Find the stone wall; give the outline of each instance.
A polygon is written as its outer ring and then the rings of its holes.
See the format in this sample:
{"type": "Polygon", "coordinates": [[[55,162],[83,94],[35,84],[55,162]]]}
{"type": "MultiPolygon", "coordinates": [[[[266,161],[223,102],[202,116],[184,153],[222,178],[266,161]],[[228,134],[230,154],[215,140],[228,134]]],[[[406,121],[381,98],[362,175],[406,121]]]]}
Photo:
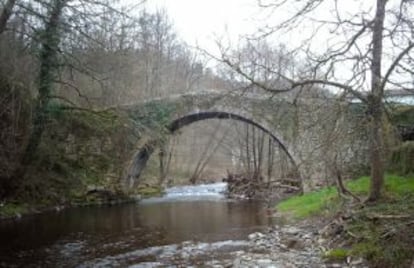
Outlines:
{"type": "MultiPolygon", "coordinates": [[[[222,118],[239,120],[256,125],[272,135],[286,150],[296,165],[302,178],[305,191],[332,182],[338,170],[345,176],[359,171],[367,166],[368,161],[367,157],[366,123],[362,114],[355,106],[335,99],[319,98],[294,98],[283,95],[247,94],[243,92],[203,91],[196,93],[173,96],[169,98],[158,99],[137,104],[126,105],[123,109],[129,111],[131,117],[140,122],[146,120],[148,125],[153,125],[156,130],[161,133],[160,137],[154,137],[153,140],[162,138],[170,131],[176,131],[183,125],[190,124],[199,120],[204,120],[207,113],[215,113],[217,118],[222,118]],[[161,125],[166,127],[157,130],[161,125]]],[[[137,165],[146,166],[136,162],[126,174],[130,181],[140,174],[137,165]]],[[[146,131],[150,131],[150,126],[146,131]]],[[[135,158],[139,155],[135,153],[135,158]]]]}

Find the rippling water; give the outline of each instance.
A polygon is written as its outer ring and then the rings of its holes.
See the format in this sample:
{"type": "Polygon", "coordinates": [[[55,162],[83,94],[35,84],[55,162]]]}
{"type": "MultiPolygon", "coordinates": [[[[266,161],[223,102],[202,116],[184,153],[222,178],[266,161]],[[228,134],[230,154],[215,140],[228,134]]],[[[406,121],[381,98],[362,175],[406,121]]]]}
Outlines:
{"type": "Polygon", "coordinates": [[[91,207],[75,208],[26,217],[13,222],[0,222],[0,266],[18,266],[87,267],[99,264],[104,266],[123,262],[129,265],[142,262],[154,255],[170,254],[178,244],[189,240],[197,242],[205,248],[213,249],[232,243],[236,246],[240,246],[241,241],[246,239],[248,234],[262,229],[271,224],[272,220],[268,217],[266,209],[259,203],[245,201],[239,202],[226,200],[220,193],[224,188],[224,184],[217,184],[213,186],[209,185],[180,187],[175,187],[168,190],[165,198],[149,199],[139,203],[102,207],[91,207]]]}

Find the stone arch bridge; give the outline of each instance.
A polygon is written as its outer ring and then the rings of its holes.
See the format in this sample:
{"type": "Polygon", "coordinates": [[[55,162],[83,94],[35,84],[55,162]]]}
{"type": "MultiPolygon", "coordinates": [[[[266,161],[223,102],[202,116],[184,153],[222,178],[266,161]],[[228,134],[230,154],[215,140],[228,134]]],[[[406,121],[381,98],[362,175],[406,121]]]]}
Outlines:
{"type": "MultiPolygon", "coordinates": [[[[183,127],[198,121],[212,118],[238,120],[258,127],[273,138],[287,154],[297,168],[302,181],[304,191],[324,184],[337,175],[338,170],[345,173],[356,171],[367,163],[365,148],[366,139],[364,124],[357,109],[347,102],[341,102],[335,99],[319,98],[294,97],[290,94],[279,94],[275,95],[247,93],[243,91],[223,91],[209,90],[195,92],[163,98],[154,99],[139,103],[125,105],[121,108],[126,110],[134,120],[146,120],[148,125],[152,125],[156,128],[162,126],[159,130],[167,133],[173,133],[183,127]]],[[[124,176],[124,185],[128,188],[135,185],[147,161],[156,147],[160,144],[158,138],[148,140],[142,147],[137,148],[124,176]]]]}

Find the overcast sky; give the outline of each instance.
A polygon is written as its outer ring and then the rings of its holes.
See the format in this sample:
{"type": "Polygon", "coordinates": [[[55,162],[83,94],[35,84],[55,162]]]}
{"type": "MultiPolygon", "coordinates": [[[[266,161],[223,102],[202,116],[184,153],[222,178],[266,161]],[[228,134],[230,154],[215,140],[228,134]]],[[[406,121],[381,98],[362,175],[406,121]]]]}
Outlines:
{"type": "Polygon", "coordinates": [[[214,40],[224,35],[229,36],[235,41],[239,35],[245,34],[251,32],[255,29],[255,25],[254,15],[258,12],[256,0],[164,0],[148,0],[146,5],[149,10],[153,10],[162,8],[166,9],[168,14],[172,20],[180,36],[191,45],[199,44],[202,47],[209,47],[213,46],[214,40]]]}
{"type": "MultiPolygon", "coordinates": [[[[275,25],[288,18],[294,13],[298,3],[291,5],[286,5],[278,10],[277,12],[269,13],[269,9],[258,8],[258,0],[147,0],[146,7],[149,11],[153,11],[157,9],[165,9],[173,22],[178,33],[188,44],[201,47],[213,54],[218,55],[217,46],[215,41],[220,40],[227,47],[237,48],[239,36],[254,33],[259,28],[264,25],[275,25]]],[[[302,42],[307,42],[305,39],[315,31],[315,24],[311,23],[309,24],[303,24],[291,31],[280,33],[273,35],[271,41],[275,43],[282,43],[291,48],[303,47],[302,42]]],[[[315,51],[324,51],[330,47],[334,46],[339,39],[346,39],[346,32],[341,36],[335,36],[329,41],[329,28],[320,30],[319,37],[310,44],[315,51]]],[[[343,0],[341,3],[341,13],[348,14],[356,14],[362,9],[364,4],[372,5],[372,1],[367,1],[343,0]]],[[[330,20],[334,11],[333,1],[327,1],[318,8],[316,18],[323,20],[330,20]]]]}
{"type": "MultiPolygon", "coordinates": [[[[188,44],[206,49],[213,54],[217,53],[215,41],[224,38],[224,44],[236,48],[239,36],[253,33],[264,25],[275,25],[286,19],[296,12],[295,8],[302,3],[298,0],[291,0],[292,4],[288,2],[284,9],[279,9],[273,13],[269,13],[269,9],[259,9],[257,0],[147,0],[146,7],[150,12],[159,9],[165,9],[172,21],[180,37],[184,39],[188,44]],[[230,38],[231,44],[225,43],[230,38]]],[[[327,27],[319,28],[317,23],[313,21],[329,21],[336,20],[335,3],[339,6],[337,11],[342,20],[349,19],[358,22],[372,18],[375,11],[375,0],[342,0],[337,2],[333,1],[325,1],[312,14],[308,14],[306,21],[311,17],[310,23],[303,23],[284,33],[280,32],[276,35],[272,35],[271,40],[274,44],[280,43],[284,44],[290,49],[298,48],[322,54],[331,49],[337,49],[343,46],[344,42],[352,37],[358,29],[343,28],[335,29],[333,24],[327,27]],[[311,43],[308,38],[318,30],[317,38],[313,38],[311,43]]],[[[346,81],[355,74],[351,65],[337,66],[336,73],[340,79],[346,81]]],[[[363,48],[367,46],[370,36],[366,36],[358,40],[358,46],[363,48]]],[[[390,0],[387,6],[389,9],[400,2],[396,0],[390,0]]],[[[393,50],[393,45],[384,43],[384,50],[393,50]]],[[[384,62],[389,63],[391,58],[384,55],[384,62]]],[[[131,2],[135,0],[122,0],[131,2]]]]}
{"type": "MultiPolygon", "coordinates": [[[[286,18],[294,11],[290,8],[296,5],[287,5],[289,9],[283,9],[276,13],[269,15],[269,9],[264,10],[258,7],[258,0],[147,0],[146,6],[147,10],[165,9],[172,20],[178,33],[185,41],[191,45],[197,44],[201,47],[210,49],[215,47],[214,41],[220,38],[230,38],[232,45],[236,45],[239,36],[255,32],[260,26],[267,25],[274,25],[286,18]]],[[[303,40],[304,36],[312,32],[312,25],[307,25],[309,28],[303,27],[285,36],[275,42],[293,45],[299,45],[299,40],[303,40]]],[[[346,1],[341,1],[341,10],[348,13],[357,13],[366,4],[371,6],[373,1],[362,1],[348,0],[346,1]]],[[[318,8],[318,16],[320,19],[327,18],[332,18],[332,10],[333,6],[331,1],[327,1],[324,8],[318,8]]],[[[319,40],[323,44],[317,44],[317,48],[326,43],[325,40],[319,40]]]]}

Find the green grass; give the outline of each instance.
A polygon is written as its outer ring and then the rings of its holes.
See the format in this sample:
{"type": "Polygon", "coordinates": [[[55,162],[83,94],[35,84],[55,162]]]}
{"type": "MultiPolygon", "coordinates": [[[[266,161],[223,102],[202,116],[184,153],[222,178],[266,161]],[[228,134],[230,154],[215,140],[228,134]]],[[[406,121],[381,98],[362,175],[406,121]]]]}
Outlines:
{"type": "MultiPolygon", "coordinates": [[[[303,194],[305,195],[291,197],[277,204],[276,208],[279,212],[290,215],[294,218],[301,219],[326,213],[329,213],[331,210],[339,205],[339,199],[335,187],[328,187],[321,190],[303,194]]],[[[414,194],[414,177],[403,177],[392,175],[387,175],[385,179],[385,195],[388,197],[397,198],[401,198],[408,195],[414,194]]],[[[369,189],[370,181],[369,177],[361,177],[359,178],[345,183],[347,188],[355,194],[361,196],[367,196],[369,189]]]]}
{"type": "Polygon", "coordinates": [[[392,176],[388,176],[385,183],[385,188],[387,193],[393,194],[397,196],[398,197],[402,197],[407,195],[414,194],[414,176],[408,177],[392,176]]]}
{"type": "Polygon", "coordinates": [[[329,187],[319,191],[307,193],[303,195],[299,196],[294,196],[283,201],[277,204],[276,209],[280,212],[288,214],[294,217],[299,219],[304,218],[321,213],[326,209],[328,204],[330,200],[334,199],[336,195],[336,191],[334,187],[329,187]]]}
{"type": "Polygon", "coordinates": [[[352,218],[347,221],[346,226],[346,231],[357,235],[357,239],[350,238],[351,244],[350,254],[354,256],[361,256],[369,262],[371,267],[409,267],[412,262],[412,257],[414,253],[414,228],[412,228],[414,216],[414,177],[402,177],[389,175],[386,179],[385,184],[384,198],[375,205],[365,206],[354,210],[352,218]],[[381,218],[382,214],[386,218],[381,218]]]}
{"type": "Polygon", "coordinates": [[[344,261],[350,254],[349,250],[348,249],[340,248],[335,248],[325,252],[326,253],[322,256],[326,259],[330,261],[344,261]]]}

